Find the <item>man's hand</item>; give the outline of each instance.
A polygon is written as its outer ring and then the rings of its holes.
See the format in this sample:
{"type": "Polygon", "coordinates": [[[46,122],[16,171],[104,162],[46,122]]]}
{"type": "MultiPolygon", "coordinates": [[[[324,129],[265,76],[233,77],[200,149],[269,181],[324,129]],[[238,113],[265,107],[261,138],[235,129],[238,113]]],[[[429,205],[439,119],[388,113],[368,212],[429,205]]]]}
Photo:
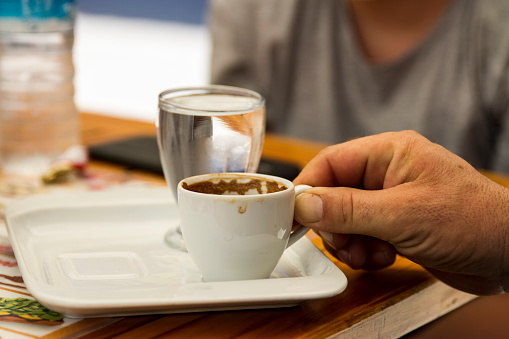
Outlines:
{"type": "Polygon", "coordinates": [[[425,267],[438,278],[456,288],[475,294],[499,294],[509,287],[509,236],[509,190],[487,179],[466,162],[437,144],[432,143],[415,132],[386,133],[354,140],[326,148],[309,163],[295,180],[295,184],[307,184],[316,187],[297,197],[295,217],[298,222],[313,229],[321,235],[328,250],[352,268],[372,270],[385,267],[393,263],[396,252],[425,267]]]}

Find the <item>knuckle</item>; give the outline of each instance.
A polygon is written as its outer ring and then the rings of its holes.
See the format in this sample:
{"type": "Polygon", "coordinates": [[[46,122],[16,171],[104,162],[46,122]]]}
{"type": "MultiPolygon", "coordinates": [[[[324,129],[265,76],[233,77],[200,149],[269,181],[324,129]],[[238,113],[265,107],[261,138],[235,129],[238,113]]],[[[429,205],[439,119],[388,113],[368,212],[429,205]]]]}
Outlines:
{"type": "Polygon", "coordinates": [[[354,216],[354,197],[352,193],[348,190],[344,190],[339,195],[339,201],[335,202],[334,215],[333,219],[337,226],[341,228],[339,230],[343,232],[348,232],[352,228],[354,216]]]}

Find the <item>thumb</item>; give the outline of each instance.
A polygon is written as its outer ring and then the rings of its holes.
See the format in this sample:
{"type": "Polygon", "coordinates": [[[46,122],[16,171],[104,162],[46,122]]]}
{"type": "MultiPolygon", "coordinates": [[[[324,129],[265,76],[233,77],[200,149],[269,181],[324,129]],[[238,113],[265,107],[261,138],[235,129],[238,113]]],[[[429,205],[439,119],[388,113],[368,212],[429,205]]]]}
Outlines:
{"type": "Polygon", "coordinates": [[[319,231],[347,234],[360,234],[375,237],[385,241],[392,242],[401,230],[397,224],[402,224],[402,217],[401,204],[397,209],[399,198],[390,193],[393,189],[376,190],[370,191],[344,187],[331,188],[321,187],[311,189],[297,196],[295,206],[295,220],[301,224],[319,231]]]}

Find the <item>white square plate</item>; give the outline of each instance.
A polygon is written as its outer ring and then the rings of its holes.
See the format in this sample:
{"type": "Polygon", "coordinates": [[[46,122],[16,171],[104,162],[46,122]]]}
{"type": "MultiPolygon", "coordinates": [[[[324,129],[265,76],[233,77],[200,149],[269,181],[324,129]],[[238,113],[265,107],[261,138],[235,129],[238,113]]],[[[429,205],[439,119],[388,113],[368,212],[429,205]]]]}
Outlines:
{"type": "Polygon", "coordinates": [[[6,221],[12,246],[22,275],[27,288],[36,299],[50,309],[60,312],[69,317],[87,317],[258,308],[291,306],[305,300],[329,297],[339,294],[346,288],[347,280],[342,271],[305,237],[286,250],[270,279],[242,281],[205,283],[187,253],[172,249],[165,245],[163,237],[168,230],[178,224],[178,212],[168,188],[121,188],[98,192],[79,192],[34,196],[13,202],[6,211],[6,221]]]}

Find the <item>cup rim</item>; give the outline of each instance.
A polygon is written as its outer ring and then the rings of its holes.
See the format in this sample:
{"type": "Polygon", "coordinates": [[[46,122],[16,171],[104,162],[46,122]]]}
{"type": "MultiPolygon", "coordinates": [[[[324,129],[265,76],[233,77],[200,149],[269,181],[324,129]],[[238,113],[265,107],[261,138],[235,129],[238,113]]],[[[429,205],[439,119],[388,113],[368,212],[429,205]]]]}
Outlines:
{"type": "Polygon", "coordinates": [[[239,114],[243,112],[248,112],[261,109],[264,107],[265,103],[263,96],[256,92],[248,89],[238,87],[221,85],[206,85],[204,86],[180,87],[166,90],[161,92],[158,97],[159,107],[160,109],[176,111],[178,113],[199,115],[200,113],[231,114],[239,114]],[[179,97],[187,95],[212,94],[215,93],[226,94],[254,98],[258,100],[257,102],[250,107],[239,109],[202,109],[190,107],[190,106],[168,101],[168,99],[179,97]]]}
{"type": "Polygon", "coordinates": [[[180,181],[177,186],[178,190],[191,194],[214,197],[214,198],[223,197],[230,199],[233,197],[236,199],[252,199],[253,197],[258,195],[249,194],[247,195],[223,195],[206,193],[187,190],[182,187],[183,182],[189,180],[193,180],[195,182],[207,180],[214,177],[218,177],[239,176],[246,177],[251,176],[257,178],[263,178],[279,182],[285,185],[287,189],[281,191],[266,193],[263,194],[264,197],[279,195],[289,192],[293,189],[295,185],[289,180],[281,177],[265,174],[258,173],[236,172],[227,172],[225,173],[214,173],[197,175],[185,178],[180,181]]]}

